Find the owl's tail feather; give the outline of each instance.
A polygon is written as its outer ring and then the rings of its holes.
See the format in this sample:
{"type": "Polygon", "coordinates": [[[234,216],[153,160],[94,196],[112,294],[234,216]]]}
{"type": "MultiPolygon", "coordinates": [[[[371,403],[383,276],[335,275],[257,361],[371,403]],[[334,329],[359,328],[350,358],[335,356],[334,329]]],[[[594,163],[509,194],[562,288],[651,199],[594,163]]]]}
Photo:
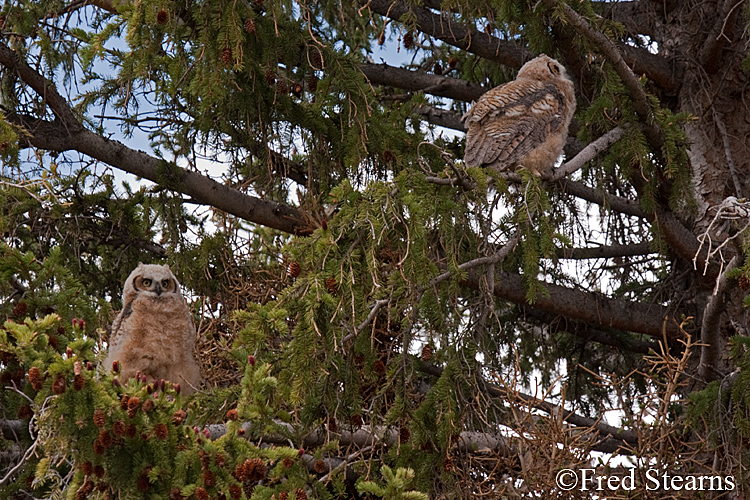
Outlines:
{"type": "Polygon", "coordinates": [[[502,152],[502,146],[497,139],[491,138],[482,127],[471,127],[467,134],[464,161],[467,166],[490,166],[495,164],[500,157],[502,152]]]}

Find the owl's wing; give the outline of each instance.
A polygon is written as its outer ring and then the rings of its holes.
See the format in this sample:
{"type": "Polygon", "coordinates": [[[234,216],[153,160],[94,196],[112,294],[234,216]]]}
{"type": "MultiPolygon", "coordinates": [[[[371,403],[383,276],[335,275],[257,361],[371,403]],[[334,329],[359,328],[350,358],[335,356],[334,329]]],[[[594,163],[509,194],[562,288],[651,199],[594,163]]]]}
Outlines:
{"type": "Polygon", "coordinates": [[[516,80],[488,91],[480,99],[463,117],[468,127],[464,160],[467,165],[474,166],[484,165],[505,168],[513,164],[536,147],[544,142],[550,134],[559,128],[563,120],[564,96],[560,89],[552,84],[546,84],[540,81],[516,80]]]}

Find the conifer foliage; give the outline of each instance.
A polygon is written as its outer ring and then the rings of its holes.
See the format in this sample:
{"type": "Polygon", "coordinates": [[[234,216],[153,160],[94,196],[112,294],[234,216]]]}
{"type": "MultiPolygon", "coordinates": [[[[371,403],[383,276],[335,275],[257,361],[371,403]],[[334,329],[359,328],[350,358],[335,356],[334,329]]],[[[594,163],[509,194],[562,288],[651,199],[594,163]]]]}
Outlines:
{"type": "Polygon", "coordinates": [[[747,96],[750,9],[742,2],[506,0],[364,0],[351,3],[307,0],[125,1],[4,0],[0,9],[0,457],[0,499],[259,499],[594,498],[613,495],[653,498],[698,494],[653,487],[645,474],[718,477],[730,496],[747,491],[749,350],[747,230],[750,226],[747,96]],[[538,177],[521,166],[505,173],[463,164],[463,114],[484,91],[511,80],[523,63],[543,52],[562,62],[576,85],[577,110],[562,160],[551,176],[538,177]],[[119,378],[119,365],[103,366],[111,320],[121,305],[122,282],[138,262],[169,263],[182,284],[195,321],[205,385],[187,398],[176,381],[119,378]],[[636,473],[635,491],[565,490],[557,481],[560,471],[593,468],[601,475],[636,473]]]}

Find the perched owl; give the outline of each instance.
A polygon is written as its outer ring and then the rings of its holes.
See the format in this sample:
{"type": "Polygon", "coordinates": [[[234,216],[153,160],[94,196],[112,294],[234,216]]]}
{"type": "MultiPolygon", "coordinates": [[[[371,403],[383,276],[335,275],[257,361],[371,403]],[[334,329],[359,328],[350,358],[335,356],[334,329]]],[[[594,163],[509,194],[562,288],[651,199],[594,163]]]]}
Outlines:
{"type": "Polygon", "coordinates": [[[468,166],[486,166],[501,170],[521,165],[537,175],[549,175],[562,152],[567,136],[568,128],[576,107],[574,85],[567,75],[565,68],[555,60],[544,54],[522,65],[515,80],[497,87],[485,93],[462,117],[468,127],[464,160],[468,166]]]}
{"type": "Polygon", "coordinates": [[[113,323],[108,354],[104,367],[111,368],[114,361],[120,361],[121,379],[126,380],[139,371],[147,377],[158,380],[162,379],[181,384],[182,392],[190,395],[201,382],[200,368],[193,354],[195,342],[195,330],[187,304],[180,291],[180,285],[168,266],[140,264],[128,277],[123,290],[123,309],[113,323]]]}

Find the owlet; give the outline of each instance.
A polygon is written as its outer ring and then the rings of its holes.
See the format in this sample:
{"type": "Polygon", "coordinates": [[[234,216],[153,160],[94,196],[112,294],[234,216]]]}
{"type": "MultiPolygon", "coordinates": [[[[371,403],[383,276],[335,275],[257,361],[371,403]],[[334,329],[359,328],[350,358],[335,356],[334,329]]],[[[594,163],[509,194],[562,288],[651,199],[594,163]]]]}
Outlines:
{"type": "Polygon", "coordinates": [[[576,105],[574,86],[564,67],[555,60],[544,54],[522,65],[515,80],[497,87],[485,93],[462,117],[468,127],[464,161],[469,166],[486,166],[501,170],[523,166],[537,175],[544,176],[551,174],[555,164],[562,153],[569,127],[576,105]]]}
{"type": "Polygon", "coordinates": [[[187,304],[180,291],[180,285],[168,266],[140,264],[128,277],[123,290],[123,308],[113,323],[108,355],[104,366],[111,369],[113,361],[119,361],[121,368],[121,378],[126,381],[139,371],[147,377],[156,380],[163,379],[180,384],[184,394],[190,394],[199,386],[202,380],[199,365],[194,356],[196,331],[187,304]]]}

